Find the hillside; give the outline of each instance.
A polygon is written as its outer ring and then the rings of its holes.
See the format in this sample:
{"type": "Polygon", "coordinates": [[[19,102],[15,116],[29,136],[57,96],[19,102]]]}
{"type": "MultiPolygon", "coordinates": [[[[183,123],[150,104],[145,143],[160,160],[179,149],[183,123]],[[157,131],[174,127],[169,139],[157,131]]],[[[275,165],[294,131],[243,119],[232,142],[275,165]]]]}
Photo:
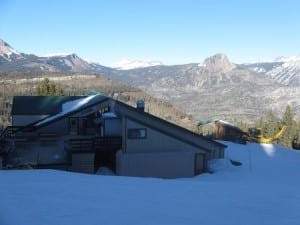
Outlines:
{"type": "Polygon", "coordinates": [[[272,61],[267,62],[263,62],[244,64],[245,67],[261,74],[265,74],[271,77],[278,82],[285,85],[292,86],[299,86],[300,82],[300,56],[294,56],[290,57],[279,57],[272,61]]]}
{"type": "Polygon", "coordinates": [[[300,89],[295,86],[286,86],[279,83],[271,77],[252,70],[242,65],[231,63],[227,56],[220,54],[205,59],[201,64],[193,64],[170,66],[159,66],[130,70],[113,72],[110,77],[115,80],[119,80],[141,88],[155,97],[162,98],[170,102],[183,109],[188,113],[193,115],[197,119],[201,119],[212,116],[216,116],[223,119],[232,120],[233,118],[251,122],[257,120],[269,110],[272,109],[276,115],[280,116],[287,104],[290,104],[295,114],[296,118],[300,119],[300,101],[298,97],[300,94],[300,89]]]}
{"type": "Polygon", "coordinates": [[[11,225],[29,224],[34,225],[48,225],[52,224],[61,225],[69,224],[76,225],[88,224],[92,225],[101,223],[107,225],[114,224],[179,224],[195,225],[200,223],[205,224],[251,225],[256,224],[289,225],[298,225],[300,220],[300,182],[298,178],[298,169],[300,165],[300,153],[276,145],[268,144],[261,145],[253,144],[242,145],[225,142],[228,146],[225,159],[212,162],[210,166],[212,173],[203,174],[193,178],[169,180],[161,179],[90,175],[51,170],[0,171],[1,186],[0,193],[1,197],[0,206],[0,224],[11,225]],[[235,166],[230,163],[230,159],[241,162],[242,166],[235,166]]]}
{"type": "Polygon", "coordinates": [[[0,104],[1,108],[0,113],[0,128],[10,125],[10,113],[12,97],[18,95],[36,95],[38,86],[43,79],[47,77],[52,81],[60,85],[63,90],[63,95],[85,95],[91,92],[101,92],[107,96],[126,103],[133,106],[136,106],[136,101],[142,98],[145,102],[145,110],[154,115],[192,130],[194,129],[195,123],[192,117],[173,105],[163,100],[155,98],[144,92],[140,89],[132,87],[120,82],[113,81],[102,75],[73,73],[74,74],[48,73],[32,73],[28,74],[20,73],[2,73],[0,75],[2,79],[0,83],[0,104]]]}

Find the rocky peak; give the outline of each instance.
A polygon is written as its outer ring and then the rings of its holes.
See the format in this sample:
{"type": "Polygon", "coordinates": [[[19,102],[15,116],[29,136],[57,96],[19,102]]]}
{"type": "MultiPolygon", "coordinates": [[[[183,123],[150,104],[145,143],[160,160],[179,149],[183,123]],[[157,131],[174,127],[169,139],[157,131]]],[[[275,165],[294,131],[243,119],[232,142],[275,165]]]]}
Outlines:
{"type": "Polygon", "coordinates": [[[199,65],[199,66],[203,67],[209,71],[213,73],[218,73],[222,72],[225,73],[230,71],[236,67],[233,63],[231,63],[228,57],[224,54],[217,54],[215,55],[205,59],[203,63],[199,65]]]}
{"type": "Polygon", "coordinates": [[[73,60],[76,60],[81,59],[74,53],[71,54],[67,56],[67,57],[73,60]]]}
{"type": "Polygon", "coordinates": [[[4,55],[4,54],[8,56],[12,54],[16,54],[19,55],[19,53],[15,50],[8,44],[2,40],[0,38],[0,55],[4,55]]]}

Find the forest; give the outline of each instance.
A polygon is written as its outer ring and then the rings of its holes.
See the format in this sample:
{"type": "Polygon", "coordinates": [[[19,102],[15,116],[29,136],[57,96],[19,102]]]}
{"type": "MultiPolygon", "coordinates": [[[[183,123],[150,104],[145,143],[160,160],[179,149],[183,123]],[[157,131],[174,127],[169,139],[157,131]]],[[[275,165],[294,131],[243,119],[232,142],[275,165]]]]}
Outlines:
{"type": "Polygon", "coordinates": [[[248,131],[249,128],[254,126],[255,127],[261,128],[263,133],[261,134],[265,137],[269,137],[275,134],[280,130],[282,126],[286,126],[286,130],[280,138],[280,139],[276,141],[276,143],[286,147],[292,148],[292,142],[295,141],[298,143],[300,140],[299,133],[300,127],[300,123],[294,119],[294,116],[291,108],[290,105],[287,105],[283,114],[281,117],[277,117],[272,110],[269,110],[266,115],[255,121],[254,125],[241,121],[235,120],[235,124],[244,131],[248,131]]]}
{"type": "MultiPolygon", "coordinates": [[[[0,82],[0,131],[11,124],[10,114],[13,96],[31,96],[38,95],[42,96],[53,95],[65,95],[69,96],[78,95],[86,95],[92,93],[102,93],[107,96],[131,105],[135,106],[137,100],[142,99],[146,102],[145,109],[147,112],[198,133],[195,121],[192,116],[187,114],[181,109],[175,107],[170,103],[163,100],[152,97],[141,90],[124,84],[119,82],[112,81],[104,76],[96,74],[80,74],[76,73],[72,74],[46,73],[29,74],[13,73],[1,73],[2,80],[0,82]]],[[[267,137],[275,134],[284,125],[288,128],[277,142],[279,144],[291,148],[293,139],[300,143],[300,138],[298,134],[300,129],[300,122],[295,120],[291,107],[287,105],[283,115],[275,115],[273,111],[269,110],[266,114],[261,116],[254,124],[246,121],[241,121],[238,117],[231,122],[241,129],[246,132],[252,126],[261,128],[263,132],[263,136],[267,137]]],[[[206,129],[206,133],[213,133],[213,127],[206,129]]]]}

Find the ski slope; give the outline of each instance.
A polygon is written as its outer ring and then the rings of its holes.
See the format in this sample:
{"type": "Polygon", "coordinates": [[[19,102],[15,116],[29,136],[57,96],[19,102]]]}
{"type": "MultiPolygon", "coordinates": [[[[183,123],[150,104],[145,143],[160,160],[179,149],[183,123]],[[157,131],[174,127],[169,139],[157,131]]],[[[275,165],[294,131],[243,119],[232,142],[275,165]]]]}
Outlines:
{"type": "Polygon", "coordinates": [[[296,225],[300,224],[300,152],[290,150],[276,145],[251,143],[244,145],[222,142],[228,145],[225,159],[213,161],[210,165],[211,173],[203,174],[193,178],[172,179],[139,178],[81,174],[61,171],[45,170],[0,171],[0,225],[116,225],[120,224],[135,225],[194,225],[198,224],[215,225],[219,224],[226,225],[296,225]],[[230,163],[230,159],[241,162],[242,166],[235,166],[230,163]]]}

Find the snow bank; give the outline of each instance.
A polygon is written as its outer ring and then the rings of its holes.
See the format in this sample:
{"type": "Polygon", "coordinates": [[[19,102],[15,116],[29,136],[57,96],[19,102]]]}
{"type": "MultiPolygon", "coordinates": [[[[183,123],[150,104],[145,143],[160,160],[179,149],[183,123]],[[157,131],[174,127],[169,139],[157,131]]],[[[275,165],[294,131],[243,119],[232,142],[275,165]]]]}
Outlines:
{"type": "Polygon", "coordinates": [[[210,165],[214,172],[210,174],[203,174],[193,178],[169,180],[148,178],[136,178],[79,174],[75,173],[51,170],[0,171],[1,186],[0,191],[0,225],[41,225],[64,225],[68,224],[77,225],[87,224],[91,225],[102,224],[108,225],[125,224],[145,224],[150,225],[165,224],[180,225],[184,224],[191,225],[205,224],[210,225],[251,225],[255,224],[264,225],[298,225],[300,220],[300,183],[299,179],[300,157],[299,152],[288,150],[279,146],[267,144],[262,145],[254,144],[241,145],[224,142],[228,146],[225,159],[216,161],[210,165]],[[235,166],[230,163],[229,158],[241,162],[242,166],[235,166]]]}

